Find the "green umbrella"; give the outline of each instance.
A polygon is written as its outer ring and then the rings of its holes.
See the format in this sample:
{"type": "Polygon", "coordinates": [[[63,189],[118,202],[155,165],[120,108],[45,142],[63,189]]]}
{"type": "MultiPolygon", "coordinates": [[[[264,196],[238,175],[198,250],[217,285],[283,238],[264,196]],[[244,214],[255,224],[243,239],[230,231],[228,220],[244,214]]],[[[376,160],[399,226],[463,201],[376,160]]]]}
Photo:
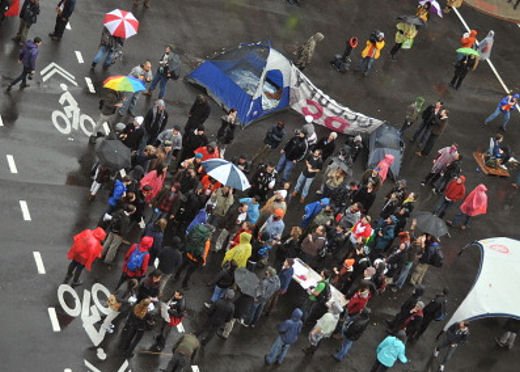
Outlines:
{"type": "Polygon", "coordinates": [[[477,50],[470,48],[460,48],[456,50],[456,52],[461,54],[468,55],[480,56],[480,54],[477,50]]]}

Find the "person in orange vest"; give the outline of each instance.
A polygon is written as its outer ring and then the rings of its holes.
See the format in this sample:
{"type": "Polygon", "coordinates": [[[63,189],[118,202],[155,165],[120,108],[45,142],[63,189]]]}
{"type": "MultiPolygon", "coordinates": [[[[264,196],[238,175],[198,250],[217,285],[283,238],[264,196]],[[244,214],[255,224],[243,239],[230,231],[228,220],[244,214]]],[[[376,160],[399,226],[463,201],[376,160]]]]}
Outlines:
{"type": "Polygon", "coordinates": [[[375,31],[370,35],[369,40],[366,41],[366,45],[361,54],[362,58],[360,69],[364,76],[368,76],[368,74],[375,60],[379,59],[381,51],[385,45],[384,37],[384,33],[380,31],[375,31]]]}

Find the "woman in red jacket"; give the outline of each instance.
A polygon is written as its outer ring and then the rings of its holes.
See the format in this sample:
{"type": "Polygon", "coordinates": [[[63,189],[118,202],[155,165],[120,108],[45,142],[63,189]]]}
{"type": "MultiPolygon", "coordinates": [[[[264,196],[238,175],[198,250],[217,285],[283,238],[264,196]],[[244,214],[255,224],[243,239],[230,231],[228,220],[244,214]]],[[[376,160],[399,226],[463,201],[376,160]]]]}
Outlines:
{"type": "Polygon", "coordinates": [[[439,218],[443,218],[445,214],[448,209],[454,202],[458,202],[464,198],[466,192],[465,185],[466,177],[462,175],[456,178],[455,178],[449,182],[444,192],[444,194],[439,201],[433,213],[439,217],[439,218]]]}
{"type": "Polygon", "coordinates": [[[106,232],[101,228],[99,227],[93,230],[86,229],[77,234],[73,238],[73,243],[66,257],[72,261],[69,265],[67,273],[63,283],[67,284],[74,275],[72,286],[78,286],[82,283],[79,280],[80,275],[84,267],[90,272],[93,262],[100,257],[103,249],[102,242],[106,236],[106,232]]]}
{"type": "Polygon", "coordinates": [[[141,239],[140,244],[133,244],[125,254],[121,277],[116,287],[116,290],[129,279],[135,278],[135,279],[139,280],[145,276],[148,268],[150,257],[149,250],[153,245],[153,237],[146,236],[141,239]]]}

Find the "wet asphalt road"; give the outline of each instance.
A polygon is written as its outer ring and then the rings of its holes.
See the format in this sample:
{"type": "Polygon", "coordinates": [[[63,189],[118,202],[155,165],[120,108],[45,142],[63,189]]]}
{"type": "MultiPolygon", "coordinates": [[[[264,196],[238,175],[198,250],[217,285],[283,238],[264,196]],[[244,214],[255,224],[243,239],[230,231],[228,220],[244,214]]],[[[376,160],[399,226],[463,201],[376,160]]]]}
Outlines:
{"type": "MultiPolygon", "coordinates": [[[[474,220],[472,228],[464,232],[454,231],[451,239],[443,240],[447,262],[443,270],[431,269],[426,280],[428,298],[445,285],[452,290],[451,311],[471,286],[478,264],[478,253],[469,252],[457,260],[455,256],[460,247],[473,240],[493,236],[518,237],[518,194],[511,191],[510,180],[490,178],[476,172],[470,152],[485,146],[499,123],[484,128],[480,125],[503,95],[501,87],[485,63],[469,75],[457,93],[446,86],[452,75],[453,51],[463,30],[455,16],[432,20],[426,29],[421,30],[412,50],[399,52],[397,63],[387,56],[394,35],[394,17],[413,12],[414,1],[306,1],[303,8],[290,7],[283,1],[208,0],[180,1],[152,0],[152,9],[144,11],[140,8],[134,13],[141,22],[140,34],[126,42],[124,59],[106,72],[89,73],[89,65],[98,45],[103,13],[121,5],[115,1],[99,2],[79,0],[68,31],[60,43],[51,42],[46,35],[54,25],[53,4],[42,4],[42,13],[29,36],[43,35],[44,43],[38,63],[38,71],[53,61],[75,76],[78,88],[56,75],[42,85],[39,73],[26,91],[0,95],[0,113],[4,126],[0,128],[0,157],[2,268],[0,272],[2,337],[0,341],[3,371],[84,371],[84,358],[103,371],[117,371],[123,361],[114,351],[116,338],[112,337],[105,348],[110,358],[100,361],[78,319],[68,318],[59,308],[55,290],[65,274],[67,262],[65,257],[73,234],[95,223],[104,209],[104,194],[95,203],[87,203],[88,173],[93,161],[93,149],[87,145],[87,136],[75,129],[68,135],[60,134],[51,123],[52,111],[59,109],[60,83],[67,83],[82,112],[96,119],[98,96],[89,93],[83,77],[90,77],[97,88],[108,73],[125,73],[146,58],[156,62],[165,43],[174,42],[183,62],[183,75],[192,69],[198,60],[223,47],[231,47],[243,41],[271,40],[275,48],[289,56],[295,45],[318,30],[327,36],[317,49],[313,63],[305,72],[315,84],[343,104],[365,113],[400,125],[406,105],[417,95],[423,95],[429,103],[440,96],[451,111],[449,128],[437,143],[435,149],[455,141],[462,146],[469,188],[484,181],[490,191],[489,215],[474,220]],[[356,35],[364,40],[375,27],[387,34],[387,46],[368,79],[352,72],[342,76],[331,70],[328,63],[332,55],[341,52],[345,38],[356,35]],[[62,332],[52,333],[47,307],[56,307],[62,332]],[[38,275],[32,255],[33,250],[41,252],[46,274],[38,275]],[[31,221],[23,221],[18,200],[27,200],[31,221]],[[19,173],[11,174],[5,158],[6,153],[14,156],[19,173]],[[85,64],[79,64],[74,51],[81,51],[85,64]]],[[[265,371],[262,358],[275,336],[274,325],[287,316],[300,299],[301,293],[295,286],[276,313],[264,319],[255,330],[237,328],[226,343],[215,337],[197,363],[202,371],[265,371]]],[[[340,365],[328,357],[338,341],[328,340],[312,358],[304,358],[300,350],[306,343],[304,335],[289,353],[286,363],[276,370],[337,371],[368,371],[373,360],[375,346],[385,334],[380,322],[394,313],[408,291],[395,298],[390,292],[373,300],[374,324],[353,348],[348,358],[340,365]]],[[[449,366],[452,371],[518,371],[516,353],[497,350],[492,339],[501,332],[499,320],[486,320],[473,323],[471,342],[456,354],[449,366]]],[[[520,30],[516,25],[495,20],[466,7],[461,12],[470,25],[484,34],[490,29],[495,29],[496,41],[492,59],[509,87],[520,88],[518,70],[520,30]]],[[[291,129],[302,123],[300,116],[288,111],[253,125],[240,133],[228,151],[230,156],[249,151],[259,145],[266,128],[275,120],[283,118],[291,129]]],[[[201,308],[211,291],[204,285],[214,272],[219,259],[215,256],[203,273],[194,275],[192,289],[187,293],[190,315],[184,324],[187,330],[195,330],[202,320],[201,308]]],[[[2,90],[19,71],[16,61],[17,47],[10,39],[16,31],[17,21],[9,20],[2,25],[0,36],[0,70],[2,90]]],[[[184,124],[189,107],[199,90],[180,81],[168,84],[169,125],[184,124]]],[[[429,210],[435,201],[434,195],[419,187],[419,180],[427,173],[431,158],[418,159],[408,150],[402,175],[420,195],[418,209],[429,210]]],[[[440,324],[434,324],[417,345],[409,349],[410,365],[395,367],[396,371],[425,371],[440,324]]],[[[119,267],[110,270],[98,263],[90,275],[84,275],[85,284],[78,292],[97,281],[112,289],[119,275],[119,267]]],[[[153,371],[167,363],[168,356],[140,355],[131,360],[132,371],[153,371]]],[[[519,115],[514,113],[506,140],[518,155],[519,115]]],[[[221,113],[215,104],[207,128],[215,135],[221,113]]],[[[288,225],[301,215],[301,206],[291,204],[288,225]]],[[[137,349],[149,347],[151,334],[147,334],[137,349]]],[[[140,98],[140,112],[144,112],[147,101],[140,98]]],[[[364,166],[358,161],[358,175],[364,166]]],[[[172,344],[176,337],[173,333],[169,340],[172,344]]],[[[352,58],[357,62],[359,51],[352,58]]],[[[381,205],[379,198],[374,211],[381,205]]]]}

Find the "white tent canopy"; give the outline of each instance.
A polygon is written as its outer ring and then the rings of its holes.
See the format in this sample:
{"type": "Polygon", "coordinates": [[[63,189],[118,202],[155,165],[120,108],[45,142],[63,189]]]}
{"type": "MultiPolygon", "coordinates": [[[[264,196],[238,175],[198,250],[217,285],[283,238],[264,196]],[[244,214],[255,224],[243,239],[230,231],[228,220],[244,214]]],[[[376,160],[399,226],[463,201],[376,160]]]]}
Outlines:
{"type": "Polygon", "coordinates": [[[503,237],[497,237],[476,241],[472,244],[479,247],[481,251],[481,258],[479,271],[473,287],[445,326],[445,330],[454,323],[466,320],[472,320],[489,317],[504,317],[520,319],[520,241],[503,237]]]}

